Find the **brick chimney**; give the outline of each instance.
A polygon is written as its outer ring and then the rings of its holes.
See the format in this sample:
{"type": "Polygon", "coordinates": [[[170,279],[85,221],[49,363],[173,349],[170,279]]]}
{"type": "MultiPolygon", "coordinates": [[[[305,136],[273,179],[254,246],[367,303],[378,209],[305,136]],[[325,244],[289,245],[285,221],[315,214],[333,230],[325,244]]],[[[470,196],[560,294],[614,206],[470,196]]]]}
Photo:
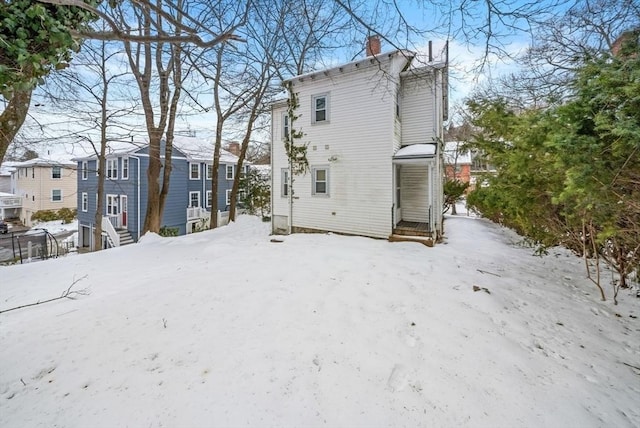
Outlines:
{"type": "Polygon", "coordinates": [[[381,53],[381,44],[380,39],[378,35],[368,36],[366,43],[366,57],[378,55],[381,53]]]}
{"type": "Polygon", "coordinates": [[[240,144],[237,142],[231,142],[228,144],[227,151],[229,151],[231,153],[236,156],[239,156],[240,152],[240,144]]]}

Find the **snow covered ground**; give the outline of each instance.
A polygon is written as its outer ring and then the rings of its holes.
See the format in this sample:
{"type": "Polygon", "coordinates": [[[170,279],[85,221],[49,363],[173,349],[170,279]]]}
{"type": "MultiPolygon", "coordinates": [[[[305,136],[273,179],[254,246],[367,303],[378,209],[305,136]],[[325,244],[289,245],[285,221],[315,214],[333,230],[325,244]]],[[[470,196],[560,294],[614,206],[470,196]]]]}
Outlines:
{"type": "Polygon", "coordinates": [[[640,299],[625,291],[618,306],[599,300],[595,287],[584,279],[583,261],[558,248],[545,257],[534,257],[515,234],[481,219],[459,216],[446,219],[447,243],[435,247],[335,235],[292,235],[271,243],[267,225],[247,216],[222,229],[175,238],[147,235],[136,245],[27,265],[0,267],[0,311],[57,296],[77,281],[72,290],[90,293],[0,314],[0,427],[155,427],[234,426],[465,427],[640,427],[640,369],[640,314],[640,299]]]}

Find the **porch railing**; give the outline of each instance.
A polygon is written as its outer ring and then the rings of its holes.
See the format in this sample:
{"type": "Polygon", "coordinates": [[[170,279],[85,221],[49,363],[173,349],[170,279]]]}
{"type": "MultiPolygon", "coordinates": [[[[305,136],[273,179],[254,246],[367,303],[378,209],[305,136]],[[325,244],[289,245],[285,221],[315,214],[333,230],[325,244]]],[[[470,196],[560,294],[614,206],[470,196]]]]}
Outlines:
{"type": "Polygon", "coordinates": [[[187,210],[187,219],[190,220],[203,218],[207,218],[209,215],[208,211],[201,207],[188,207],[187,210]]]}
{"type": "MultiPolygon", "coordinates": [[[[120,237],[116,230],[115,226],[113,224],[112,219],[112,215],[107,217],[102,217],[102,230],[107,233],[107,235],[113,244],[114,248],[120,246],[120,237]]],[[[117,216],[116,217],[117,220],[117,216]]]]}
{"type": "Polygon", "coordinates": [[[117,214],[115,215],[107,215],[107,217],[113,228],[118,229],[122,228],[122,220],[121,215],[117,214]]]}

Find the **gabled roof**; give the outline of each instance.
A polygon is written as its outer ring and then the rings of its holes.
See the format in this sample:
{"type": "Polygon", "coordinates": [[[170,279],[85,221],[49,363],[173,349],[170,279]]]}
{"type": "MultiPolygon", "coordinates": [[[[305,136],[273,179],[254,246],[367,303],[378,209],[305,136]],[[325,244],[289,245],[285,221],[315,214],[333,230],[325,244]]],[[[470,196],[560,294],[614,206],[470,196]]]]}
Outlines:
{"type": "Polygon", "coordinates": [[[57,159],[39,158],[33,159],[21,162],[16,162],[12,163],[12,167],[17,168],[38,166],[43,167],[59,166],[64,167],[74,167],[77,165],[70,160],[57,159]]]}
{"type": "MultiPolygon", "coordinates": [[[[196,137],[174,136],[173,147],[184,155],[188,161],[195,162],[212,163],[214,148],[213,144],[205,140],[196,137]]],[[[148,147],[148,141],[109,141],[107,149],[107,156],[121,156],[134,155],[148,147]]],[[[223,149],[220,149],[220,163],[231,164],[237,163],[238,157],[223,149]]],[[[76,161],[95,159],[97,156],[93,154],[88,156],[73,158],[76,161]]]]}
{"type": "Polygon", "coordinates": [[[313,79],[326,77],[350,69],[357,68],[363,65],[370,65],[383,63],[388,61],[395,56],[404,56],[407,60],[407,66],[415,56],[415,52],[407,50],[395,50],[388,52],[379,54],[363,58],[333,67],[321,70],[314,71],[292,77],[283,81],[283,84],[296,80],[302,81],[308,78],[313,79]]]}

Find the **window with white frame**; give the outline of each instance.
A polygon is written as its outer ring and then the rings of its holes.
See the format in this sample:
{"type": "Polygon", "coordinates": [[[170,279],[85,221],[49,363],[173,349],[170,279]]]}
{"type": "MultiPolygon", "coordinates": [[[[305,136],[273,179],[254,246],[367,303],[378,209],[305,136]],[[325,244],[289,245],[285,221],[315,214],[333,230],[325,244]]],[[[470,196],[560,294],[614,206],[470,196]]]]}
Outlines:
{"type": "Polygon", "coordinates": [[[212,191],[210,190],[209,189],[206,193],[206,207],[209,208],[212,206],[212,191]]]}
{"type": "Polygon", "coordinates": [[[200,178],[200,167],[199,163],[189,163],[190,173],[190,179],[193,180],[199,180],[200,178]]]}
{"type": "Polygon", "coordinates": [[[213,165],[208,164],[207,166],[206,164],[206,178],[209,180],[211,180],[213,176],[213,165]]]}
{"type": "Polygon", "coordinates": [[[108,216],[114,216],[119,214],[119,208],[118,210],[119,202],[119,196],[117,195],[108,195],[110,194],[106,195],[106,211],[108,216]]]}
{"type": "Polygon", "coordinates": [[[312,194],[315,195],[325,196],[329,196],[329,167],[313,167],[312,170],[312,194]]]}
{"type": "Polygon", "coordinates": [[[51,194],[51,201],[54,202],[61,202],[63,197],[63,194],[61,189],[52,189],[51,194]]]}
{"type": "Polygon", "coordinates": [[[281,171],[281,197],[285,197],[289,196],[289,170],[286,168],[282,168],[281,171]]]}
{"type": "Polygon", "coordinates": [[[121,170],[122,168],[121,174],[121,178],[125,180],[129,178],[129,158],[127,157],[123,157],[122,160],[122,165],[121,170]]]}
{"type": "Polygon", "coordinates": [[[229,180],[233,180],[234,178],[234,165],[226,165],[226,179],[229,180]]]}
{"type": "Polygon", "coordinates": [[[107,173],[107,178],[112,179],[114,180],[118,178],[118,159],[116,158],[114,159],[107,159],[106,163],[107,173]]]}
{"type": "Polygon", "coordinates": [[[328,122],[329,118],[329,94],[320,94],[312,96],[312,123],[319,123],[328,122]]]}
{"type": "Polygon", "coordinates": [[[83,212],[87,212],[88,210],[88,193],[84,192],[82,194],[82,199],[81,208],[83,212]]]}
{"type": "Polygon", "coordinates": [[[200,192],[196,192],[189,192],[189,195],[190,203],[189,207],[200,207],[200,192]]]}
{"type": "Polygon", "coordinates": [[[59,166],[52,166],[52,179],[60,179],[62,178],[62,174],[61,167],[59,166]]]}
{"type": "Polygon", "coordinates": [[[81,165],[82,176],[82,180],[87,180],[88,178],[88,163],[87,161],[83,161],[81,165]]]}
{"type": "Polygon", "coordinates": [[[231,201],[231,194],[232,190],[231,189],[227,189],[226,192],[226,205],[229,206],[231,201]]]}
{"type": "Polygon", "coordinates": [[[282,139],[285,140],[289,138],[289,117],[287,112],[286,112],[282,114],[282,139]]]}

